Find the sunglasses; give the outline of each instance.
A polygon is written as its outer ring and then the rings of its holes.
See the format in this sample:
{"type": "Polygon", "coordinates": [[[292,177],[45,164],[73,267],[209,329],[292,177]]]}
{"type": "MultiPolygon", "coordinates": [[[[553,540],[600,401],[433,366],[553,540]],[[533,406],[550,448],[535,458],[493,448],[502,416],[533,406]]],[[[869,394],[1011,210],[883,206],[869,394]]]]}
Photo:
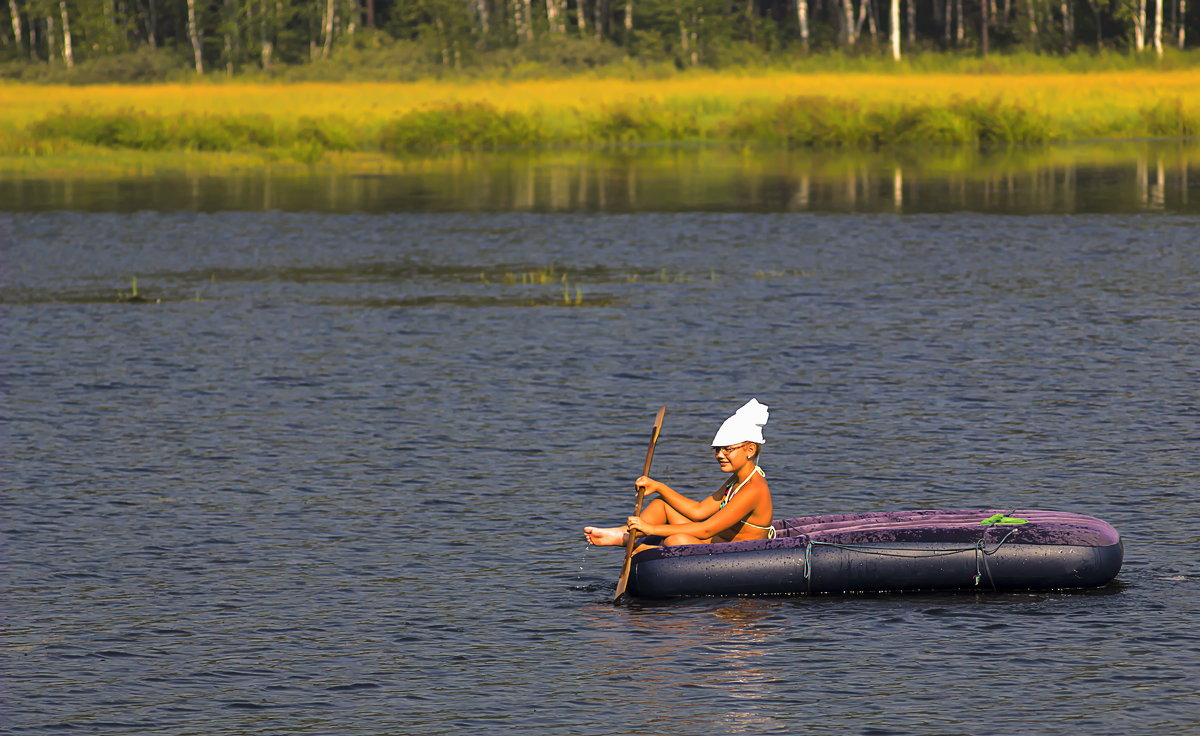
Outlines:
{"type": "Polygon", "coordinates": [[[719,446],[712,448],[714,455],[719,455],[723,453],[727,456],[731,455],[734,451],[745,447],[746,443],[741,443],[733,445],[721,447],[719,446]]]}

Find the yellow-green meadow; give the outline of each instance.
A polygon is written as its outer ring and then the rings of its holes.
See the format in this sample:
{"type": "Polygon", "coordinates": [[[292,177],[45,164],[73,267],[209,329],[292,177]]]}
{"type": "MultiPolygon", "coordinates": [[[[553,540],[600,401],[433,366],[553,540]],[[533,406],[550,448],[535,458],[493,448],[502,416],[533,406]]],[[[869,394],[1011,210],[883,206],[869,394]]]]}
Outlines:
{"type": "Polygon", "coordinates": [[[0,86],[0,170],[16,173],[110,173],[201,168],[218,171],[315,165],[386,171],[408,158],[448,152],[589,145],[704,142],[817,150],[879,150],[920,147],[997,147],[1081,140],[1195,136],[1200,130],[1200,70],[1134,70],[1089,73],[995,74],[760,73],[753,75],[691,73],[655,80],[577,78],[533,81],[267,84],[238,82],[128,86],[0,86]]]}

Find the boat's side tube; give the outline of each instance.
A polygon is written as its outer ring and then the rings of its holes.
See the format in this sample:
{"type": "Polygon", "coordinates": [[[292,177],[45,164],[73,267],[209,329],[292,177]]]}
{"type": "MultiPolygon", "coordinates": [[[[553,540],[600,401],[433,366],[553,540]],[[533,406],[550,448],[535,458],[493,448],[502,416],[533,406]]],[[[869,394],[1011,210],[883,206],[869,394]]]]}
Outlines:
{"type": "Polygon", "coordinates": [[[954,589],[1002,590],[1098,587],[1112,580],[1122,567],[1123,549],[1120,542],[1107,546],[1002,544],[998,547],[924,543],[865,545],[860,546],[817,544],[808,547],[722,552],[718,546],[698,554],[656,557],[653,553],[635,556],[629,591],[642,598],[711,595],[791,594],[829,592],[949,590],[954,589]]]}

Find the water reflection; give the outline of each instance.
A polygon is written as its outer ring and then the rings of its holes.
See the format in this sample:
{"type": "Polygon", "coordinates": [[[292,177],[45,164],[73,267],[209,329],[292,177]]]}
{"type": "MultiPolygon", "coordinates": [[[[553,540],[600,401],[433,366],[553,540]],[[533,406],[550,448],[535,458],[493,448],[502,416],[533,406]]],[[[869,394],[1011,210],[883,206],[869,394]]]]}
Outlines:
{"type": "Polygon", "coordinates": [[[705,600],[664,603],[636,600],[618,608],[604,602],[582,608],[581,634],[588,643],[586,649],[593,676],[604,681],[636,680],[641,686],[624,696],[628,706],[668,728],[681,732],[758,733],[779,731],[785,724],[771,713],[771,704],[789,696],[790,679],[770,660],[783,623],[780,600],[742,599],[715,605],[705,600]],[[629,648],[631,634],[637,646],[629,648]],[[681,622],[680,608],[686,609],[681,622]]]}
{"type": "Polygon", "coordinates": [[[1200,212],[1200,198],[1189,193],[1200,185],[1200,142],[1144,142],[1066,146],[988,154],[962,150],[932,157],[911,152],[818,154],[717,147],[669,147],[464,155],[391,163],[377,173],[314,170],[310,175],[276,175],[269,171],[250,175],[165,174],[114,179],[58,178],[10,178],[0,181],[0,209],[120,211],[153,210],[268,210],[344,212],[459,211],[601,212],[688,211],[796,212],[815,211],[921,213],[965,210],[1004,213],[1200,212]]]}

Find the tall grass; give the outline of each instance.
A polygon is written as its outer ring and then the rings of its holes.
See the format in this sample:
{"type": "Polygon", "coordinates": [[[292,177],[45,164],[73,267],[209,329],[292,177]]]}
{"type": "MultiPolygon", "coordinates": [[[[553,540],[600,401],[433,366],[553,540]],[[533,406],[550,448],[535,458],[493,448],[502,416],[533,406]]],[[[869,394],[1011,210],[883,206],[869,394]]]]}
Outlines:
{"type": "MultiPolygon", "coordinates": [[[[983,148],[1035,144],[1072,138],[1080,129],[1097,132],[1095,120],[1081,125],[1010,102],[954,99],[941,103],[869,104],[819,97],[795,97],[776,102],[749,102],[709,124],[679,108],[651,102],[581,111],[549,124],[539,112],[504,111],[485,103],[455,104],[407,112],[366,131],[352,128],[341,117],[305,118],[297,123],[282,122],[265,115],[157,116],[137,111],[91,114],[70,110],[50,115],[30,126],[26,141],[66,141],[103,148],[160,151],[230,152],[255,149],[291,151],[294,158],[315,160],[328,151],[383,151],[402,155],[464,150],[498,150],[573,143],[637,144],[682,141],[730,142],[791,148],[880,150],[892,147],[975,146],[983,148]]],[[[1200,131],[1200,117],[1177,100],[1160,102],[1106,122],[1103,130],[1112,137],[1190,137],[1200,131]]]]}
{"type": "Polygon", "coordinates": [[[499,110],[487,103],[477,102],[465,104],[456,103],[425,110],[410,111],[384,124],[379,135],[380,147],[386,151],[398,153],[423,153],[456,149],[489,150],[535,145],[545,142],[546,137],[536,117],[524,113],[499,110]]]}
{"type": "Polygon", "coordinates": [[[1064,136],[1046,116],[1009,102],[953,99],[941,104],[891,104],[872,107],[841,100],[799,97],[774,104],[746,106],[723,130],[727,138],[794,148],[843,148],[880,149],[894,146],[917,147],[960,145],[991,147],[1002,145],[1041,143],[1064,136]]]}
{"type": "Polygon", "coordinates": [[[638,81],[584,77],[514,82],[419,82],[415,83],[187,84],[70,87],[0,84],[0,126],[9,121],[23,126],[69,107],[94,113],[135,110],[157,115],[266,115],[281,121],[339,116],[357,128],[368,127],[414,110],[459,104],[487,103],[498,109],[525,112],[541,110],[549,121],[574,111],[595,112],[607,108],[647,103],[696,110],[701,117],[722,117],[748,101],[779,101],[793,97],[823,97],[873,105],[884,103],[943,103],[953,99],[997,99],[1019,103],[1053,116],[1105,115],[1105,111],[1137,109],[1166,99],[1181,98],[1186,109],[1200,109],[1200,68],[1181,71],[1119,71],[1103,73],[1003,74],[970,75],[939,72],[903,74],[863,73],[776,73],[752,75],[692,73],[659,80],[638,81]]]}
{"type": "Polygon", "coordinates": [[[13,149],[15,141],[35,155],[29,144],[69,142],[101,148],[146,151],[232,152],[260,149],[285,151],[297,160],[313,162],[329,151],[353,151],[372,146],[374,141],[358,139],[354,129],[340,116],[331,116],[319,119],[305,117],[295,121],[277,120],[266,114],[200,115],[185,114],[158,115],[136,110],[90,113],[68,108],[30,124],[26,136],[10,136],[7,146],[0,136],[0,152],[13,149]]]}
{"type": "Polygon", "coordinates": [[[1200,135],[1200,70],[1192,71],[1033,75],[900,75],[840,74],[736,76],[703,74],[646,82],[604,79],[547,80],[514,84],[419,84],[181,85],[71,88],[0,85],[0,157],[55,156],[79,147],[148,152],[262,152],[268,158],[312,163],[333,152],[388,153],[403,156],[452,151],[493,150],[577,144],[633,144],[698,141],[819,149],[868,150],[941,146],[994,147],[1090,138],[1183,137],[1200,135]]]}

